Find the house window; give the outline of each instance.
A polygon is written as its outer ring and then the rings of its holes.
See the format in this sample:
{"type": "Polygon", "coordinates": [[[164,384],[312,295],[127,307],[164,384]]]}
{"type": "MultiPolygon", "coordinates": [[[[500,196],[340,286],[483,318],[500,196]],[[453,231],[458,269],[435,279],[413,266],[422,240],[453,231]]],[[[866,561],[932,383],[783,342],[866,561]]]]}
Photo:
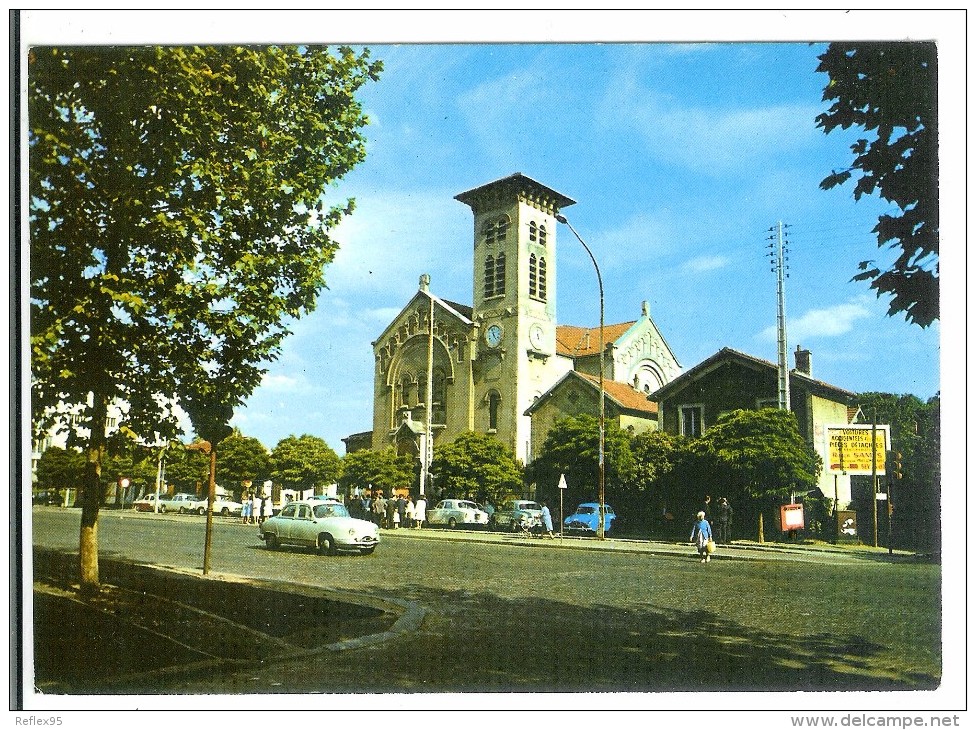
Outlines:
{"type": "Polygon", "coordinates": [[[696,437],[701,436],[703,429],[703,406],[699,405],[679,406],[680,426],[681,434],[685,436],[696,437]]]}
{"type": "Polygon", "coordinates": [[[491,391],[488,396],[489,418],[489,432],[496,432],[498,428],[498,417],[501,398],[497,391],[491,391]]]}

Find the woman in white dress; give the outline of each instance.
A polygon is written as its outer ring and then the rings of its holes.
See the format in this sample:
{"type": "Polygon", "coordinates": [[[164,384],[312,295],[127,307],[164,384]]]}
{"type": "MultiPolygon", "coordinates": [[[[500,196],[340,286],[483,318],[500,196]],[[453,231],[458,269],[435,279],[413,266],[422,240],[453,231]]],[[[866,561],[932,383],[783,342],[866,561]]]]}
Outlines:
{"type": "Polygon", "coordinates": [[[423,524],[426,519],[426,501],[424,497],[420,495],[414,507],[414,514],[415,526],[418,528],[422,528],[423,524]]]}

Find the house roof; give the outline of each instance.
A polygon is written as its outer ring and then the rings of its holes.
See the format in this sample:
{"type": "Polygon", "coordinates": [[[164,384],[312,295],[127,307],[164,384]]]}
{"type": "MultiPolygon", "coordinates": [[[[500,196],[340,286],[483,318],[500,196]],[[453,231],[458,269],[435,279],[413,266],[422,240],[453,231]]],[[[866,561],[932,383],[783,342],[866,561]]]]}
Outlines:
{"type": "MultiPolygon", "coordinates": [[[[558,325],[556,332],[556,346],[557,354],[569,357],[579,357],[589,355],[599,354],[600,327],[581,327],[569,325],[558,325]]],[[[614,342],[623,336],[634,325],[636,321],[604,325],[604,342],[605,346],[614,342]]]]}
{"type": "MultiPolygon", "coordinates": [[[[624,411],[638,414],[647,418],[656,418],[658,410],[657,403],[648,399],[647,395],[634,389],[628,384],[604,379],[604,393],[617,407],[624,411]]],[[[525,411],[525,415],[530,415],[539,407],[565,382],[571,378],[577,378],[598,392],[599,386],[599,377],[575,371],[569,371],[552,386],[525,411]]]]}
{"type": "MultiPolygon", "coordinates": [[[[770,370],[775,374],[778,370],[778,366],[772,362],[725,347],[697,365],[691,368],[649,395],[657,402],[681,390],[689,384],[705,376],[729,361],[734,361],[744,366],[758,370],[770,370]]],[[[846,390],[825,382],[814,379],[794,369],[789,372],[791,387],[799,387],[822,394],[831,396],[837,400],[848,402],[856,398],[856,393],[846,390]]]]}

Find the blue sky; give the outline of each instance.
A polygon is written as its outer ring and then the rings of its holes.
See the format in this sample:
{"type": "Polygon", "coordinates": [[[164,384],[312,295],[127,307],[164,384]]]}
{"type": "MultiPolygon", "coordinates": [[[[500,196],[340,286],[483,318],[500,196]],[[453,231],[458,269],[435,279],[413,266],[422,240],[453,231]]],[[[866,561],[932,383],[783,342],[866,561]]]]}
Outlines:
{"type": "MultiPolygon", "coordinates": [[[[779,221],[789,224],[790,256],[786,295],[789,352],[801,345],[813,352],[813,376],[854,392],[874,390],[930,397],[940,390],[939,323],[925,330],[886,315],[887,303],[852,278],[861,259],[892,260],[892,254],[878,249],[871,230],[886,205],[876,198],[853,201],[852,185],[823,192],[818,184],[832,170],[848,166],[853,133],[825,134],[814,126],[827,76],[814,72],[825,45],[801,40],[850,31],[877,37],[879,16],[834,13],[564,13],[437,13],[440,25],[420,24],[434,15],[415,13],[313,13],[306,24],[300,14],[236,13],[231,25],[225,12],[199,14],[188,24],[183,13],[41,15],[45,32],[60,23],[69,36],[87,22],[117,42],[246,41],[362,40],[385,65],[381,78],[359,94],[370,123],[365,161],[326,194],[331,201],[354,197],[358,208],[333,234],[341,245],[314,313],[297,322],[262,384],[236,414],[232,423],[270,448],[287,435],[307,433],[322,437],[341,455],[344,436],[371,429],[373,362],[371,343],[416,292],[420,274],[430,273],[435,294],[469,304],[472,297],[472,212],[453,195],[519,171],[578,201],[563,211],[593,250],[605,280],[607,324],[637,319],[643,299],[683,368],[690,368],[724,346],[776,361],[776,277],[770,270],[766,238],[779,221]],[[322,38],[291,37],[299,28],[322,28],[322,38]],[[561,43],[416,42],[495,39],[561,43]],[[515,37],[505,20],[515,16],[522,22],[515,37]],[[129,23],[128,36],[107,22],[129,23]]],[[[597,326],[599,319],[597,285],[590,260],[564,226],[558,232],[558,323],[597,326]]],[[[905,14],[886,32],[892,37],[906,37],[939,14],[905,14]]]]}
{"type": "MultiPolygon", "coordinates": [[[[452,196],[518,170],[578,201],[564,212],[595,253],[604,278],[607,323],[637,319],[643,299],[683,367],[691,367],[724,346],[776,361],[776,281],[766,252],[768,229],[781,221],[789,224],[790,254],[786,304],[790,351],[799,344],[813,351],[814,376],[853,391],[879,390],[930,397],[938,391],[939,326],[925,330],[885,315],[887,307],[862,284],[849,281],[863,258],[891,258],[878,250],[871,229],[884,206],[880,200],[853,201],[851,187],[821,192],[819,180],[849,162],[851,135],[825,135],[814,125],[826,76],[814,72],[822,46],[791,44],[373,45],[371,50],[385,65],[383,76],[360,96],[371,119],[367,158],[333,193],[357,198],[356,214],[335,232],[341,246],[315,313],[296,325],[281,358],[234,422],[270,447],[290,433],[309,432],[323,437],[342,454],[342,436],[370,429],[373,363],[371,343],[416,291],[420,273],[431,273],[433,292],[457,302],[472,302],[472,213],[452,196]]],[[[598,325],[598,291],[591,262],[567,229],[558,230],[558,321],[563,324],[598,325]]]]}

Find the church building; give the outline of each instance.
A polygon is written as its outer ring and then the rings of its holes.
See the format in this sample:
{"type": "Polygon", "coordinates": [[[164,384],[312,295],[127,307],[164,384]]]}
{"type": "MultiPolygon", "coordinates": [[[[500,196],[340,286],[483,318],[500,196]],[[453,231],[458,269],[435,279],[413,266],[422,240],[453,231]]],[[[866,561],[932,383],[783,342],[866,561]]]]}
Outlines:
{"type": "MultiPolygon", "coordinates": [[[[596,382],[599,375],[599,327],[557,325],[557,214],[575,201],[519,172],[454,196],[473,212],[473,295],[471,305],[444,300],[431,291],[429,275],[420,276],[420,289],[373,343],[375,362],[373,421],[370,443],[375,451],[392,446],[403,453],[413,453],[425,464],[424,455],[468,431],[494,435],[525,463],[538,454],[546,429],[532,427],[536,401],[562,405],[563,415],[596,414],[593,398],[558,397],[560,388],[578,388],[580,382],[596,382]],[[568,373],[578,373],[584,377],[567,379],[568,373]]],[[[604,325],[604,378],[614,403],[626,403],[627,424],[657,428],[656,406],[645,397],[681,374],[681,367],[648,313],[646,302],[639,318],[631,322],[604,325]]],[[[557,415],[548,409],[545,420],[551,424],[557,415]]]]}

